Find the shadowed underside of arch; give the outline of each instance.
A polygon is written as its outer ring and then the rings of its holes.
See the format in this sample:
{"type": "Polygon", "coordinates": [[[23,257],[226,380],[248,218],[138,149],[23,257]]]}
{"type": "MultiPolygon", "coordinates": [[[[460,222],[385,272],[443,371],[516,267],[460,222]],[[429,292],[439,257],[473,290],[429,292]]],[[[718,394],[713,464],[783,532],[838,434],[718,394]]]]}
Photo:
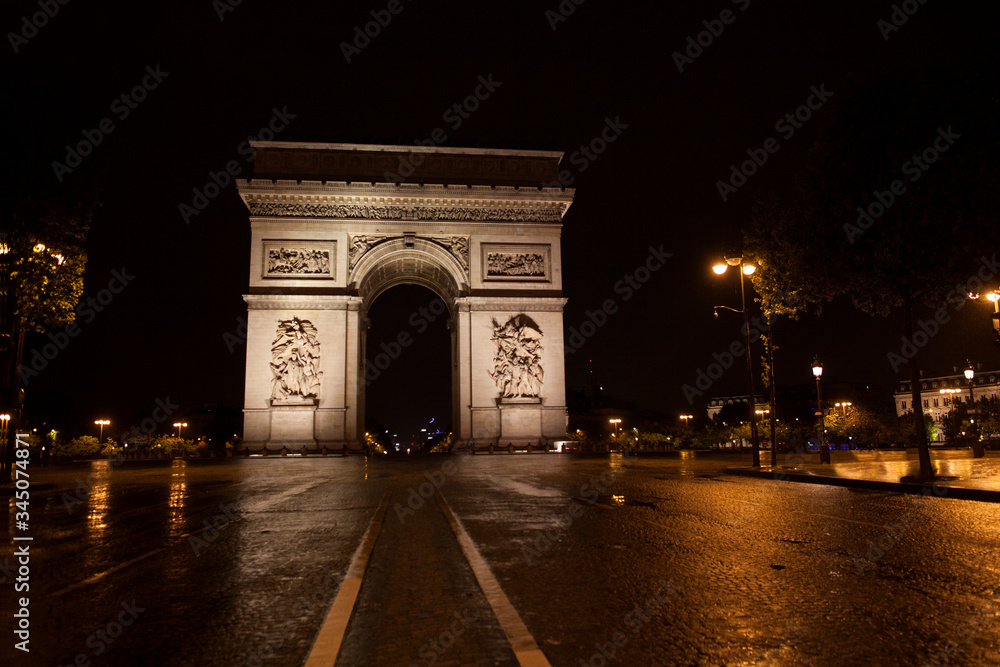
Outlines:
{"type": "Polygon", "coordinates": [[[395,239],[378,245],[366,254],[351,271],[349,282],[368,308],[381,293],[396,285],[403,284],[416,284],[432,290],[449,304],[453,304],[456,298],[469,292],[465,271],[452,254],[434,242],[423,239],[395,239]]]}

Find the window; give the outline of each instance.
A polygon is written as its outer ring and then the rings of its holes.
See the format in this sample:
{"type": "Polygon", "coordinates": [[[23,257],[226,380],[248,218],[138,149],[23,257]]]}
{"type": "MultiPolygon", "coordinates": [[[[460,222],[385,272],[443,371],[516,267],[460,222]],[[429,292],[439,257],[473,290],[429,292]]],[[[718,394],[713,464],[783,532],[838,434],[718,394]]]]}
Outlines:
{"type": "Polygon", "coordinates": [[[906,411],[907,407],[907,402],[905,401],[901,401],[901,409],[902,411],[906,411]]]}
{"type": "Polygon", "coordinates": [[[928,408],[929,407],[928,403],[929,403],[928,399],[923,399],[923,406],[924,408],[928,408]]]}
{"type": "MultiPolygon", "coordinates": [[[[939,400],[938,398],[934,398],[933,401],[933,407],[939,407],[939,400]]],[[[943,399],[947,402],[947,398],[943,399]]]]}

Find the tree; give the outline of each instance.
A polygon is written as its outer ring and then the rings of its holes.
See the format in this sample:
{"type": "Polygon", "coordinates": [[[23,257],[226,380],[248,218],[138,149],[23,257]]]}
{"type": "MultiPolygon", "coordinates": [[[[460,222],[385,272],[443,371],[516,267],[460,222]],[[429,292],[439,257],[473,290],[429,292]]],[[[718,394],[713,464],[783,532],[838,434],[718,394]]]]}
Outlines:
{"type": "Polygon", "coordinates": [[[109,439],[103,443],[99,442],[97,437],[90,436],[81,436],[72,440],[68,443],[60,450],[60,454],[68,455],[75,458],[89,458],[108,455],[113,450],[115,445],[113,441],[109,439]]]}
{"type": "Polygon", "coordinates": [[[192,440],[187,440],[170,435],[161,435],[156,437],[153,446],[152,444],[153,451],[162,452],[169,457],[176,455],[182,456],[193,453],[199,448],[199,443],[192,440]]]}
{"type": "Polygon", "coordinates": [[[883,316],[902,311],[902,337],[887,357],[895,370],[908,365],[913,395],[912,439],[919,448],[921,478],[933,478],[920,395],[918,355],[931,333],[915,330],[914,308],[922,303],[931,307],[960,307],[966,292],[979,278],[984,256],[997,247],[995,219],[1000,181],[996,119],[1000,117],[995,78],[990,74],[975,75],[974,68],[941,66],[937,72],[885,76],[867,83],[856,80],[836,96],[824,113],[830,120],[812,146],[804,168],[788,197],[769,196],[760,201],[745,237],[747,252],[757,258],[761,267],[751,278],[764,304],[782,304],[792,299],[791,310],[821,313],[822,305],[838,297],[848,297],[855,307],[868,314],[883,316]]]}
{"type": "MultiPolygon", "coordinates": [[[[87,259],[85,243],[92,217],[99,201],[98,189],[94,183],[83,178],[75,180],[76,185],[55,186],[49,178],[35,183],[26,178],[19,183],[7,184],[0,198],[3,207],[0,225],[0,290],[3,304],[0,337],[0,356],[5,364],[0,408],[12,415],[11,437],[20,424],[20,406],[23,402],[22,367],[25,337],[28,332],[42,332],[74,321],[77,303],[83,290],[83,277],[87,259]]],[[[0,481],[9,482],[13,442],[5,444],[0,481]]]]}

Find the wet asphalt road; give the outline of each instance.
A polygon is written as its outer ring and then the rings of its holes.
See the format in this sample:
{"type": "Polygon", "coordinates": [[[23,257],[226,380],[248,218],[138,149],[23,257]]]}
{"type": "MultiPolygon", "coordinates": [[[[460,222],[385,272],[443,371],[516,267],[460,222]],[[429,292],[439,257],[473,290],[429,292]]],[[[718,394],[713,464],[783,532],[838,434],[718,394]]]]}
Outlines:
{"type": "MultiPolygon", "coordinates": [[[[731,457],[633,459],[501,454],[399,461],[350,458],[215,461],[32,468],[32,483],[56,485],[33,492],[31,508],[31,654],[15,651],[10,613],[4,614],[0,665],[302,665],[364,534],[386,492],[391,494],[337,664],[431,665],[513,664],[513,653],[434,497],[424,498],[435,480],[442,499],[456,514],[549,662],[554,665],[997,665],[1000,659],[1000,514],[995,504],[724,476],[718,470],[743,459],[731,457]]],[[[9,565],[15,508],[10,499],[0,566],[9,565]]],[[[0,572],[3,609],[12,610],[14,573],[0,572]]]]}

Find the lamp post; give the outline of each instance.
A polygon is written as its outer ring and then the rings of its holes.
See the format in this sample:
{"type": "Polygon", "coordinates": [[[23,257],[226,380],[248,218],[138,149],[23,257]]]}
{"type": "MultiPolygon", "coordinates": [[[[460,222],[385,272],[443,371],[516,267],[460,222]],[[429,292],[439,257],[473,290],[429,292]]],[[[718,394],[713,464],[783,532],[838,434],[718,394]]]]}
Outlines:
{"type": "MultiPolygon", "coordinates": [[[[6,461],[7,453],[7,428],[10,424],[10,415],[4,414],[0,416],[0,451],[2,451],[4,461],[6,461]]],[[[8,478],[2,478],[0,482],[6,482],[8,478]]]]}
{"type": "Polygon", "coordinates": [[[742,256],[726,256],[724,263],[719,263],[713,266],[713,271],[718,275],[724,274],[730,266],[735,267],[740,266],[740,280],[742,311],[744,322],[744,326],[749,394],[749,415],[751,428],[752,450],[752,467],[760,467],[759,439],[755,412],[756,404],[753,376],[751,351],[750,330],[745,289],[745,276],[752,275],[757,268],[752,264],[744,263],[742,256]]]}
{"type": "MultiPolygon", "coordinates": [[[[971,362],[967,361],[967,367],[964,372],[966,378],[969,386],[969,400],[970,406],[968,411],[971,416],[976,413],[974,406],[974,390],[973,383],[975,375],[975,370],[971,362]]],[[[978,436],[977,430],[973,427],[973,454],[974,458],[985,458],[985,450],[982,442],[978,436]]],[[[970,418],[975,425],[974,418],[970,418]]]]}
{"type": "Polygon", "coordinates": [[[825,424],[825,419],[822,402],[821,387],[821,379],[823,372],[823,366],[816,354],[812,366],[812,371],[816,379],[817,399],[817,404],[820,416],[820,463],[831,463],[829,448],[826,441],[825,424]]]}
{"type": "Polygon", "coordinates": [[[182,431],[183,427],[187,427],[188,425],[189,424],[185,423],[178,422],[173,424],[174,427],[178,428],[178,438],[182,438],[182,431]]]}
{"type": "Polygon", "coordinates": [[[103,427],[110,424],[110,420],[95,420],[95,425],[99,425],[100,430],[99,433],[99,444],[103,442],[103,427]]]}
{"type": "Polygon", "coordinates": [[[986,295],[987,300],[993,303],[994,307],[994,312],[992,316],[992,325],[996,336],[994,340],[995,344],[1000,345],[1000,291],[994,290],[986,295]]]}
{"type": "Polygon", "coordinates": [[[967,362],[967,367],[964,371],[965,378],[967,379],[969,386],[969,397],[970,404],[974,403],[974,395],[973,382],[975,375],[975,370],[971,362],[967,362]]]}
{"type": "Polygon", "coordinates": [[[609,419],[608,422],[613,430],[610,436],[615,439],[615,442],[618,442],[618,425],[622,423],[622,419],[609,419]]]}

